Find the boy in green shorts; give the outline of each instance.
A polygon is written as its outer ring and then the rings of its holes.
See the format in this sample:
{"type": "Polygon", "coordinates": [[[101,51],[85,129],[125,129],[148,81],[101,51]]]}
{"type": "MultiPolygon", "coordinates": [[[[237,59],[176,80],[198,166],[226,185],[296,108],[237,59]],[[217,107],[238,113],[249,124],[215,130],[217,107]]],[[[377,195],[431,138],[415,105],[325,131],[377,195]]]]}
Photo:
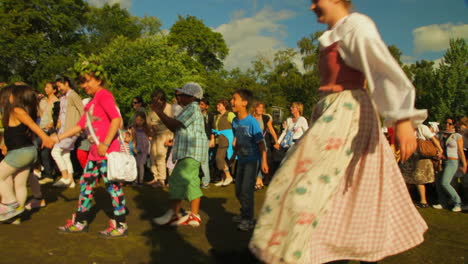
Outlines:
{"type": "Polygon", "coordinates": [[[163,112],[165,103],[157,101],[151,103],[152,110],[158,115],[161,120],[171,131],[175,133],[174,143],[172,156],[173,162],[177,162],[175,167],[169,179],[169,197],[171,201],[170,208],[164,215],[153,219],[154,223],[160,225],[188,225],[196,227],[200,225],[201,219],[199,214],[200,200],[202,193],[200,186],[199,170],[201,165],[207,157],[209,148],[204,126],[204,120],[197,101],[203,98],[203,89],[196,83],[187,83],[181,88],[176,89],[175,94],[178,104],[183,107],[182,112],[174,118],[169,117],[163,112]],[[182,200],[186,200],[190,201],[191,211],[183,216],[180,213],[182,200]]]}

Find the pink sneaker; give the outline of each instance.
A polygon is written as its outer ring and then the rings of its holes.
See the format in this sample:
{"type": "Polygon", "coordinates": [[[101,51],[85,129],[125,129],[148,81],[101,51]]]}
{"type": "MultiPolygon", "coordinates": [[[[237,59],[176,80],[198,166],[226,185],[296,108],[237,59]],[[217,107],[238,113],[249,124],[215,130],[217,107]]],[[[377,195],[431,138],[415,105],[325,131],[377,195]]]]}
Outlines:
{"type": "Polygon", "coordinates": [[[81,222],[79,222],[75,221],[75,214],[73,214],[72,217],[72,219],[68,219],[66,225],[58,227],[58,231],[62,233],[77,233],[88,232],[88,226],[87,221],[81,222]]]}
{"type": "Polygon", "coordinates": [[[116,221],[111,219],[110,221],[109,219],[109,227],[106,229],[98,233],[100,237],[109,238],[114,238],[127,236],[128,231],[128,227],[126,223],[118,223],[118,227],[116,221]]]}

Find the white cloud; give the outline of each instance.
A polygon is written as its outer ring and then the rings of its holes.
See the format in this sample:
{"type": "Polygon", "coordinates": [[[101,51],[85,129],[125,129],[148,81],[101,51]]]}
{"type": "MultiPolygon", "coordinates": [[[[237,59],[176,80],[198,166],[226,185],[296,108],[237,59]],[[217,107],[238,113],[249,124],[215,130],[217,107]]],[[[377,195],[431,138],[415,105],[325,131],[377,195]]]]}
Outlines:
{"type": "Polygon", "coordinates": [[[456,25],[449,23],[448,24],[432,25],[425,26],[417,28],[413,30],[414,44],[414,48],[416,53],[422,53],[428,51],[441,51],[446,50],[449,46],[449,38],[461,38],[468,39],[468,24],[460,24],[456,25]]]}
{"type": "Polygon", "coordinates": [[[88,3],[91,5],[98,7],[102,7],[106,3],[112,6],[113,5],[118,3],[121,7],[125,9],[129,9],[131,7],[132,1],[133,0],[88,0],[88,3]]]}
{"type": "Polygon", "coordinates": [[[229,23],[220,25],[213,30],[222,34],[230,50],[228,56],[224,62],[227,69],[238,67],[244,70],[248,68],[257,55],[261,54],[263,56],[270,57],[278,50],[287,47],[283,41],[287,34],[287,31],[284,25],[280,24],[281,21],[294,17],[295,13],[289,10],[274,11],[271,7],[265,7],[250,17],[246,17],[244,10],[234,12],[229,23]]]}

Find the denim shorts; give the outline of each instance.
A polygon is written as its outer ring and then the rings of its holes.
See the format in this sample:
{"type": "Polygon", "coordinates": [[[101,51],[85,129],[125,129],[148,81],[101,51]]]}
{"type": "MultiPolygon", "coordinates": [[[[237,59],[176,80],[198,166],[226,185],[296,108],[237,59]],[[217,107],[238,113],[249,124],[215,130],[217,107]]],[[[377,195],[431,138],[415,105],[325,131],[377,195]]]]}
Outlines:
{"type": "Polygon", "coordinates": [[[4,160],[7,164],[17,169],[21,169],[25,168],[30,167],[37,161],[37,148],[34,146],[27,146],[29,147],[25,147],[9,151],[8,151],[6,156],[4,160]]]}

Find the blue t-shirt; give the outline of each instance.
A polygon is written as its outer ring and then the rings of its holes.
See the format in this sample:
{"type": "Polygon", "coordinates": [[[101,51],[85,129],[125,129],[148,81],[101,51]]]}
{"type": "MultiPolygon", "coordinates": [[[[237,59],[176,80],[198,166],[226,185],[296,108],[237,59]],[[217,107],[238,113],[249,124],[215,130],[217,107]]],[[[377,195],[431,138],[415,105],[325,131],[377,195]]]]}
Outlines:
{"type": "Polygon", "coordinates": [[[264,140],[262,130],[261,130],[257,120],[249,114],[248,116],[241,120],[237,117],[233,120],[232,124],[232,128],[236,139],[236,144],[238,161],[242,163],[254,161],[260,161],[261,159],[260,151],[258,147],[258,143],[264,140]]]}

